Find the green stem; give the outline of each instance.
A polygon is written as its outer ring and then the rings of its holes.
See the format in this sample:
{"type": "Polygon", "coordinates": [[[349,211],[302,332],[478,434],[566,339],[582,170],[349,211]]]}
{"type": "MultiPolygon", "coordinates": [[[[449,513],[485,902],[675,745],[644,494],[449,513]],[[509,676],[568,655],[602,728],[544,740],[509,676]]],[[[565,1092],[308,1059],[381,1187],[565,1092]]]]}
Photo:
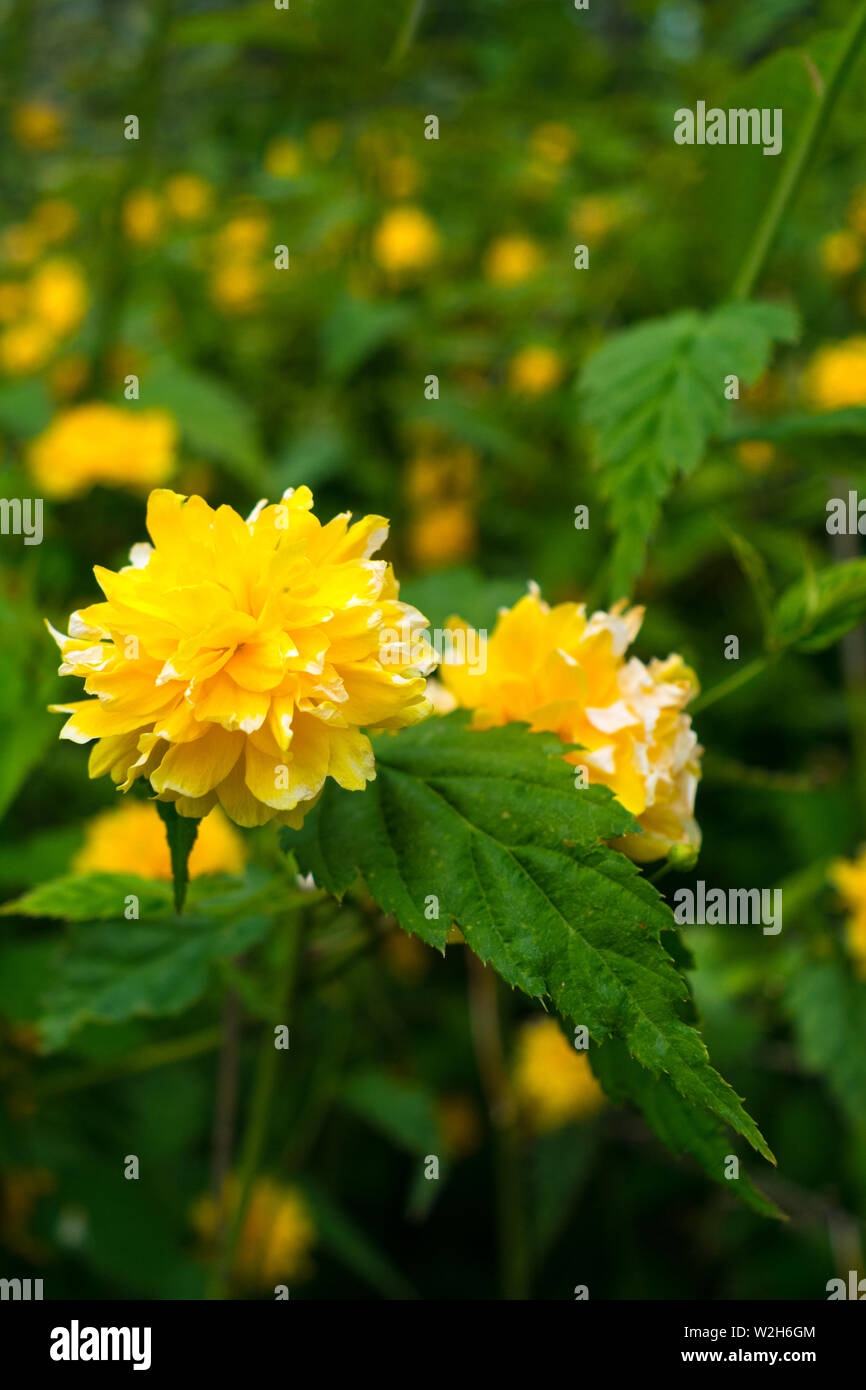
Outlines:
{"type": "Polygon", "coordinates": [[[689,713],[694,714],[707,708],[739,688],[767,669],[770,664],[770,657],[761,656],[735,671],[728,677],[715,686],[699,695],[690,705],[689,713]]]}
{"type": "MultiPolygon", "coordinates": [[[[218,1258],[209,1293],[210,1298],[221,1299],[229,1297],[232,1270],[250,1196],[267,1139],[281,1051],[275,1047],[274,1027],[266,1023],[261,1041],[257,1071],[240,1155],[237,1204],[231,1214],[226,1240],[218,1258]]],[[[279,989],[272,1020],[272,1025],[287,1024],[297,975],[303,919],[303,911],[297,911],[287,919],[284,941],[284,954],[279,989]]]]}
{"type": "Polygon", "coordinates": [[[822,135],[866,33],[866,3],[860,3],[841,39],[838,53],[829,73],[826,84],[817,92],[791,156],[785,166],[759,224],[732,288],[733,299],[746,299],[750,297],[761,274],[784,217],[797,192],[805,170],[822,135]]]}
{"type": "Polygon", "coordinates": [[[407,12],[390,55],[387,66],[394,67],[400,63],[410,48],[420,22],[424,6],[424,0],[409,0],[407,12]]]}

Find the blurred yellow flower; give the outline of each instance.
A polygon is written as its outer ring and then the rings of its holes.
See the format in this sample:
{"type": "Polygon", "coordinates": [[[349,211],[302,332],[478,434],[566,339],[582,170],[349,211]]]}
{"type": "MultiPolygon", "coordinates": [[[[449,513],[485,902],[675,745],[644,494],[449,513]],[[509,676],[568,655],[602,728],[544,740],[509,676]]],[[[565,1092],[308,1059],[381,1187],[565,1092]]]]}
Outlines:
{"type": "Polygon", "coordinates": [[[47,243],[55,243],[64,241],[76,230],[79,220],[78,212],[73,204],[62,198],[47,198],[36,205],[31,215],[31,221],[37,233],[47,243]]]}
{"type": "Polygon", "coordinates": [[[418,506],[434,502],[446,502],[456,497],[467,498],[473,495],[476,487],[479,467],[479,456],[471,447],[463,445],[436,446],[435,442],[429,442],[411,458],[407,469],[406,492],[409,499],[418,506]]]}
{"type": "Polygon", "coordinates": [[[499,237],[490,244],[484,254],[482,266],[485,277],[495,285],[510,286],[523,282],[538,271],[542,262],[540,250],[536,242],[522,234],[499,237]]]}
{"type": "Polygon", "coordinates": [[[398,274],[422,269],[431,264],[438,254],[439,246],[439,236],[436,226],[426,213],[416,206],[407,205],[389,209],[374,230],[372,247],[375,260],[386,271],[398,274]]]}
{"type": "Polygon", "coordinates": [[[277,137],[268,144],[264,158],[264,166],[267,173],[278,179],[293,179],[298,177],[302,171],[303,163],[303,151],[299,142],[288,137],[277,137]]]}
{"type": "Polygon", "coordinates": [[[379,171],[382,188],[387,197],[398,199],[410,198],[416,191],[420,181],[420,170],[416,161],[405,155],[398,155],[384,161],[379,171]]]}
{"type": "MultiPolygon", "coordinates": [[[[501,611],[491,637],[480,645],[486,656],[486,669],[470,667],[468,654],[478,649],[467,641],[462,661],[459,642],[446,654],[438,676],[461,707],[474,710],[473,727],[489,728],[515,721],[528,722],[532,729],[552,731],[565,743],[579,744],[579,751],[564,754],[566,761],[584,769],[588,782],[605,784],[636,818],[645,833],[625,836],[615,844],[639,863],[663,857],[674,844],[699,845],[700,833],[693,815],[701,752],[684,707],[699,689],[693,672],[675,655],[646,664],[625,654],[640,630],[644,609],[619,602],[609,613],[598,611],[588,617],[585,606],[567,602],[550,608],[533,588],[511,609],[501,611]]],[[[456,631],[469,629],[455,618],[447,625],[456,631]]]]}
{"type": "Polygon", "coordinates": [[[26,286],[18,282],[7,281],[0,283],[0,323],[9,323],[20,317],[25,312],[27,301],[27,291],[26,286]]]}
{"type": "Polygon", "coordinates": [[[473,554],[477,546],[477,526],[473,509],[464,498],[436,503],[426,508],[410,522],[409,549],[414,563],[421,568],[440,568],[457,562],[473,554]]]}
{"type": "Polygon", "coordinates": [[[320,121],[313,124],[308,131],[307,139],[314,156],[325,163],[330,160],[338,150],[343,138],[342,126],[337,121],[320,121]]]}
{"type": "Polygon", "coordinates": [[[210,290],[213,301],[218,307],[230,313],[243,314],[251,312],[258,306],[262,288],[262,272],[258,265],[238,261],[223,265],[215,270],[210,280],[210,290]]]}
{"type": "Polygon", "coordinates": [[[819,244],[819,257],[822,268],[832,275],[843,276],[851,274],[863,263],[863,249],[857,236],[851,231],[843,230],[826,235],[819,244]]]}
{"type": "Polygon", "coordinates": [[[513,1082],[518,1106],[531,1128],[539,1132],[549,1132],[573,1121],[586,1119],[598,1111],[605,1101],[604,1094],[593,1074],[585,1051],[577,1051],[569,1043],[554,1018],[544,1018],[523,1023],[517,1034],[513,1082]]]}
{"type": "Polygon", "coordinates": [[[25,319],[6,328],[0,335],[0,369],[12,375],[26,375],[39,370],[49,359],[54,347],[54,339],[46,325],[34,319],[25,319]]]}
{"type": "Polygon", "coordinates": [[[859,973],[866,978],[866,847],[864,847],[854,860],[836,860],[831,866],[828,874],[830,881],[840,894],[850,914],[846,924],[847,944],[859,973]]]}
{"type": "Polygon", "coordinates": [[[751,472],[760,473],[765,471],[774,462],[776,455],[776,450],[773,444],[768,441],[758,440],[744,440],[737,447],[738,458],[742,466],[751,472]]]}
{"type": "Polygon", "coordinates": [[[211,209],[213,201],[213,190],[210,184],[198,175],[190,173],[178,173],[167,180],[164,190],[165,200],[172,214],[183,221],[196,221],[206,216],[211,209]]]}
{"type": "Polygon", "coordinates": [[[622,208],[620,200],[614,195],[604,194],[589,194],[578,200],[573,209],[570,218],[571,229],[576,235],[587,238],[588,243],[600,244],[622,220],[622,208]]]}
{"type": "Polygon", "coordinates": [[[77,329],[85,314],[87,307],[87,287],[80,269],[72,262],[61,260],[50,260],[43,263],[32,276],[29,287],[30,311],[56,336],[65,336],[77,329]]]}
{"type": "MultiPolygon", "coordinates": [[[[252,1289],[272,1288],[278,1284],[307,1277],[310,1271],[310,1252],[316,1240],[316,1230],[312,1216],[301,1194],[294,1188],[280,1184],[268,1177],[258,1177],[253,1184],[236,1247],[232,1276],[239,1284],[252,1289]]],[[[210,1254],[216,1248],[221,1225],[229,1228],[240,1197],[240,1182],[232,1175],[226,1180],[220,1202],[211,1194],[204,1195],[195,1202],[191,1211],[191,1224],[210,1254]]]]}
{"type": "Polygon", "coordinates": [[[231,259],[245,259],[260,256],[266,244],[270,225],[268,218],[261,211],[252,210],[237,215],[225,224],[218,234],[217,245],[219,253],[231,259]]]}
{"type": "Polygon", "coordinates": [[[573,153],[577,144],[576,136],[568,126],[555,122],[545,122],[536,127],[532,132],[530,138],[530,147],[535,157],[552,164],[559,165],[566,163],[573,153]]]}
{"type": "Polygon", "coordinates": [[[19,144],[28,149],[40,151],[49,151],[55,149],[60,143],[63,132],[63,121],[57,108],[47,102],[35,100],[23,103],[13,110],[11,123],[13,136],[19,144]]]}
{"type": "MultiPolygon", "coordinates": [[[[153,805],[147,802],[130,799],[93,817],[86,823],[84,844],[73,860],[72,869],[77,873],[103,872],[121,874],[127,873],[150,879],[172,881],[172,869],[165,828],[153,805]]],[[[190,877],[220,873],[236,875],[242,874],[246,857],[243,839],[218,807],[201,821],[189,861],[190,877]]]]}
{"type": "Polygon", "coordinates": [[[860,336],[820,347],[812,358],[806,373],[805,382],[806,396],[820,410],[833,410],[866,404],[866,337],[860,336]]]}
{"type": "Polygon", "coordinates": [[[535,396],[547,393],[560,384],[563,374],[563,366],[561,357],[553,348],[540,344],[530,344],[519,351],[510,361],[508,378],[510,388],[517,393],[535,396]]]}
{"type": "Polygon", "coordinates": [[[174,801],[181,815],[201,817],[218,802],[235,823],[251,827],[275,819],[298,827],[329,777],[348,790],[362,790],[375,775],[374,751],[364,730],[406,727],[428,715],[423,676],[432,655],[420,635],[427,622],[399,598],[392,567],[372,557],[387,535],[387,520],[373,514],[350,526],[347,512],[323,526],[313,514],[310,489],[288,490],[279,505],[260,504],[246,522],[227,505],[215,510],[200,498],[157,489],[148,499],[147,524],[153,543],[132,547],[131,564],[117,573],[96,566],[95,575],[107,599],[71,616],[69,636],[53,633],[63,654],[62,673],[79,676],[94,699],[53,707],[71,715],[60,736],[82,744],[97,739],[88,764],[92,778],[109,773],[125,792],[139,776],[148,779],[160,799],[174,801]]]}
{"type": "Polygon", "coordinates": [[[3,232],[0,241],[0,248],[4,257],[12,264],[23,266],[32,264],[42,252],[44,245],[44,238],[40,231],[29,223],[9,225],[3,232]]]}
{"type": "Polygon", "coordinates": [[[123,225],[126,236],[138,245],[150,245],[159,239],[163,228],[164,212],[162,200],[150,189],[138,189],[129,193],[124,202],[122,212],[123,225]]]}
{"type": "Polygon", "coordinates": [[[177,445],[177,427],[172,417],[161,410],[131,410],[99,401],[74,407],[56,417],[45,431],[29,444],[28,460],[31,475],[45,496],[62,500],[79,495],[98,483],[142,491],[166,480],[174,468],[177,445]]]}

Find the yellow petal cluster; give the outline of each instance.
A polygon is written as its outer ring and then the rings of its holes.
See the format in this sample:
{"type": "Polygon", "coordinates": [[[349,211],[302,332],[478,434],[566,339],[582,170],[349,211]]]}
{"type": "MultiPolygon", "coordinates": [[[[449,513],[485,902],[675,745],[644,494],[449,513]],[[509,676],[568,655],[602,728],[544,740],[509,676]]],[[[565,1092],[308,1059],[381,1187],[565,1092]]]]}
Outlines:
{"type": "Polygon", "coordinates": [[[387,210],[373,233],[372,249],[374,258],[383,269],[396,275],[425,268],[435,259],[439,249],[439,234],[435,225],[427,214],[419,208],[411,205],[404,205],[387,210]]]}
{"type": "Polygon", "coordinates": [[[550,608],[533,588],[510,610],[501,610],[495,629],[487,641],[466,636],[472,631],[455,619],[448,625],[456,635],[445,654],[439,676],[458,707],[474,710],[473,726],[484,729],[515,721],[527,722],[533,730],[555,732],[562,741],[579,745],[580,751],[567,753],[566,760],[585,769],[589,783],[605,784],[637,819],[645,833],[626,836],[616,844],[639,863],[665,856],[673,844],[699,845],[700,833],[693,815],[701,752],[684,707],[698,690],[695,676],[676,655],[646,663],[626,654],[641,625],[644,609],[619,603],[609,612],[587,613],[585,606],[567,602],[550,608]]]}
{"type": "Polygon", "coordinates": [[[168,480],[175,465],[177,446],[177,427],[173,418],[161,410],[132,410],[98,401],[74,407],[57,416],[43,433],[31,442],[28,453],[28,465],[34,481],[45,496],[61,500],[80,495],[97,483],[145,491],[168,480]]]}
{"type": "Polygon", "coordinates": [[[807,370],[805,386],[807,395],[814,406],[822,410],[834,410],[866,404],[866,336],[855,336],[846,340],[821,347],[814,355],[807,370]]]}
{"type": "MultiPolygon", "coordinates": [[[[76,873],[126,873],[149,879],[171,881],[173,876],[169,850],[164,826],[154,807],[146,802],[132,799],[91,818],[86,825],[84,843],[73,861],[72,867],[76,873]]],[[[201,824],[190,855],[188,868],[190,877],[222,873],[237,875],[243,871],[245,860],[244,841],[220,810],[216,808],[201,824]]]]}
{"type": "Polygon", "coordinates": [[[8,281],[0,285],[0,321],[6,325],[0,336],[0,369],[11,375],[24,375],[40,369],[56,351],[61,341],[76,332],[88,308],[87,286],[80,268],[73,261],[51,258],[35,268],[27,282],[8,281]]]}
{"type": "Polygon", "coordinates": [[[520,1110],[532,1128],[541,1132],[554,1130],[569,1122],[590,1117],[604,1102],[604,1095],[592,1072],[585,1052],[576,1050],[569,1044],[555,1020],[546,1018],[525,1023],[518,1030],[513,1079],[515,1096],[520,1110]]]}
{"type": "MultiPolygon", "coordinates": [[[[306,1276],[310,1272],[309,1255],[317,1236],[311,1214],[300,1193],[267,1177],[259,1177],[253,1185],[235,1251],[232,1273],[238,1283],[249,1288],[265,1288],[306,1276]]],[[[229,1226],[239,1199],[240,1185],[236,1177],[232,1176],[224,1184],[221,1203],[211,1194],[202,1196],[194,1203],[190,1215],[191,1224],[209,1251],[216,1245],[220,1226],[229,1226]]]]}
{"type": "Polygon", "coordinates": [[[846,923],[848,947],[860,974],[866,977],[866,847],[864,847],[854,860],[837,860],[830,866],[829,879],[840,894],[850,914],[846,923]]]}
{"type": "Polygon", "coordinates": [[[201,498],[158,489],[148,498],[147,525],[153,544],[133,546],[130,565],[116,573],[96,566],[95,573],[106,600],[72,615],[68,636],[55,634],[63,654],[61,673],[83,677],[89,700],[57,707],[71,715],[60,736],[81,743],[97,740],[88,764],[92,778],[107,773],[126,791],[138,777],[148,778],[159,799],[174,801],[180,814],[200,818],[219,802],[230,818],[245,827],[273,820],[298,826],[330,776],[347,789],[360,790],[376,775],[372,747],[363,729],[397,728],[417,722],[430,711],[418,655],[429,666],[421,614],[401,601],[391,566],[372,557],[387,536],[387,520],[373,514],[351,525],[348,512],[323,525],[313,514],[310,489],[288,490],[278,505],[259,504],[246,522],[229,506],[213,509],[201,498]]]}

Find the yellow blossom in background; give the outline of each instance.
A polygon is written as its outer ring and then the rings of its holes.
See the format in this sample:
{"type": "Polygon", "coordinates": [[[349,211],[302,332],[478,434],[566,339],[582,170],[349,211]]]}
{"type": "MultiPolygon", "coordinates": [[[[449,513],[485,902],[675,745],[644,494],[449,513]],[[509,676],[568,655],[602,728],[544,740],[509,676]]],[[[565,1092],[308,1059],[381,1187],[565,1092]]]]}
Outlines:
{"type": "Polygon", "coordinates": [[[267,173],[278,179],[295,179],[301,174],[303,165],[303,150],[299,142],[288,137],[277,137],[268,144],[264,158],[264,166],[267,173]]]}
{"type": "Polygon", "coordinates": [[[343,134],[342,126],[336,121],[319,121],[312,125],[307,134],[307,140],[314,156],[325,163],[334,157],[342,142],[343,134]]]}
{"type": "Polygon", "coordinates": [[[586,238],[589,243],[601,243],[622,220],[622,209],[620,201],[615,195],[603,194],[591,194],[579,199],[572,211],[570,218],[570,227],[575,234],[586,238]]]}
{"type": "Polygon", "coordinates": [[[774,461],[776,457],[776,450],[774,445],[768,441],[756,440],[743,440],[737,447],[737,454],[740,464],[749,471],[756,473],[764,472],[774,461]]]}
{"type": "Polygon", "coordinates": [[[547,393],[560,384],[563,374],[563,366],[561,357],[553,348],[540,344],[530,344],[515,354],[509,365],[508,379],[510,388],[517,393],[536,396],[547,393]]]}
{"type": "Polygon", "coordinates": [[[262,287],[262,272],[259,266],[241,261],[217,267],[210,280],[210,290],[213,301],[220,308],[230,313],[245,314],[254,311],[259,304],[262,287]]]}
{"type": "Polygon", "coordinates": [[[589,1118],[604,1104],[604,1094],[593,1074],[585,1051],[578,1051],[569,1043],[554,1019],[545,1018],[524,1023],[518,1030],[513,1077],[515,1096],[520,1110],[532,1128],[541,1132],[552,1131],[570,1122],[589,1118]]]}
{"type": "Polygon", "coordinates": [[[386,212],[374,232],[372,246],[374,258],[382,268],[392,273],[401,273],[425,268],[436,258],[439,248],[439,234],[433,221],[418,207],[409,205],[394,208],[386,212]]]}
{"type": "Polygon", "coordinates": [[[534,157],[552,164],[561,165],[567,162],[575,150],[577,143],[576,135],[568,126],[554,122],[545,122],[536,127],[532,132],[530,138],[530,147],[534,157]]]}
{"type": "Polygon", "coordinates": [[[123,228],[128,239],[139,245],[149,245],[158,240],[162,232],[164,219],[164,208],[161,199],[149,189],[137,189],[128,194],[123,204],[122,213],[123,228]]]}
{"type": "Polygon", "coordinates": [[[164,189],[164,195],[167,206],[173,215],[182,221],[196,221],[204,217],[210,212],[213,201],[213,190],[211,185],[198,175],[190,173],[178,173],[167,180],[164,189]]]}
{"type": "Polygon", "coordinates": [[[22,266],[31,265],[43,251],[44,239],[38,229],[28,223],[10,225],[4,230],[0,239],[0,249],[4,258],[13,264],[22,266]]]}
{"type": "Polygon", "coordinates": [[[822,268],[832,275],[843,276],[853,273],[863,263],[863,249],[857,236],[851,231],[843,230],[829,234],[822,239],[819,246],[819,258],[822,268]]]}
{"type": "MultiPolygon", "coordinates": [[[[238,1239],[232,1271],[233,1280],[246,1287],[262,1289],[306,1277],[310,1271],[310,1252],[316,1241],[316,1229],[309,1208],[299,1192],[268,1177],[259,1177],[254,1181],[238,1239]]],[[[240,1197],[240,1182],[233,1176],[226,1180],[220,1202],[211,1194],[200,1197],[191,1210],[191,1224],[209,1254],[214,1254],[221,1227],[229,1228],[240,1197]]]]}
{"type": "Polygon", "coordinates": [[[63,133],[63,120],[56,107],[47,102],[35,100],[23,103],[13,110],[11,124],[13,135],[17,142],[25,148],[37,151],[49,151],[55,149],[60,144],[63,133]]]}
{"type": "Polygon", "coordinates": [[[492,283],[502,286],[518,285],[539,271],[542,261],[538,244],[526,236],[514,235],[498,238],[489,245],[484,255],[482,266],[485,277],[492,283]]]}
{"type": "Polygon", "coordinates": [[[73,204],[62,198],[48,198],[36,205],[31,215],[31,222],[37,233],[46,243],[55,243],[65,241],[78,228],[79,218],[78,213],[73,204]]]}
{"type": "Polygon", "coordinates": [[[82,677],[90,700],[54,707],[71,715],[60,736],[81,743],[98,740],[89,759],[90,776],[109,774],[126,791],[139,776],[148,779],[161,800],[174,801],[180,814],[200,818],[218,802],[235,823],[250,827],[275,819],[298,827],[330,777],[348,790],[362,790],[376,774],[372,747],[364,729],[400,728],[429,714],[419,659],[426,670],[432,658],[419,634],[427,624],[419,612],[398,600],[398,587],[390,565],[372,558],[387,536],[387,520],[373,514],[350,526],[347,512],[324,525],[315,517],[309,488],[289,490],[278,505],[260,504],[246,522],[227,505],[213,510],[203,499],[158,489],[148,498],[147,525],[153,543],[133,546],[131,564],[117,573],[96,567],[95,574],[106,599],[72,615],[68,635],[53,633],[63,654],[61,673],[82,677]]]}
{"type": "Polygon", "coordinates": [[[849,913],[846,930],[848,948],[854,960],[859,974],[866,977],[866,847],[864,847],[853,861],[839,859],[831,865],[829,872],[830,881],[840,894],[849,913]]]}
{"type": "Polygon", "coordinates": [[[807,370],[805,380],[805,393],[813,405],[822,410],[833,410],[866,404],[866,337],[860,336],[821,347],[814,355],[807,370]]]}
{"type": "Polygon", "coordinates": [[[29,446],[28,463],[32,477],[45,497],[62,499],[79,495],[98,483],[144,491],[168,479],[174,467],[177,445],[177,427],[172,417],[161,410],[130,410],[98,401],[74,407],[59,416],[29,446]]]}
{"type": "Polygon", "coordinates": [[[449,501],[444,501],[426,508],[410,522],[409,549],[414,563],[421,569],[445,567],[471,556],[477,548],[477,526],[474,510],[465,499],[460,498],[449,501]]]}
{"type": "Polygon", "coordinates": [[[71,262],[63,260],[48,260],[34,272],[29,285],[29,305],[31,313],[45,325],[54,334],[61,337],[68,335],[78,328],[86,312],[88,299],[86,282],[78,266],[71,262]]]}
{"type": "Polygon", "coordinates": [[[407,155],[398,155],[383,162],[379,172],[382,189],[387,197],[398,199],[410,198],[416,191],[420,181],[420,169],[417,163],[407,155]]]}
{"type": "MultiPolygon", "coordinates": [[[[127,873],[150,879],[172,881],[172,869],[165,828],[154,806],[148,802],[131,799],[92,818],[86,823],[84,844],[73,860],[72,867],[76,873],[127,873]]],[[[218,807],[201,821],[189,860],[189,877],[213,874],[240,875],[243,871],[245,859],[244,841],[218,807]]]]}
{"type": "Polygon", "coordinates": [[[33,319],[26,319],[7,327],[0,335],[0,369],[11,375],[25,375],[39,370],[49,359],[54,348],[54,338],[45,324],[33,319]]]}
{"type": "Polygon", "coordinates": [[[220,230],[217,240],[218,253],[228,257],[244,259],[258,257],[265,249],[270,226],[268,218],[256,209],[239,214],[233,218],[220,230]]]}
{"type": "MultiPolygon", "coordinates": [[[[485,729],[516,721],[527,722],[533,730],[555,732],[562,742],[580,745],[580,751],[564,754],[566,761],[585,768],[589,782],[605,784],[638,821],[645,833],[625,836],[615,844],[639,863],[663,857],[674,844],[699,845],[701,835],[692,813],[700,770],[700,749],[684,707],[699,689],[693,672],[675,655],[646,664],[625,654],[640,629],[644,609],[617,603],[610,612],[587,614],[585,606],[567,602],[550,608],[534,588],[511,609],[501,611],[492,635],[482,644],[487,669],[472,669],[468,654],[478,648],[467,641],[462,659],[458,641],[446,653],[438,676],[460,707],[474,710],[473,727],[485,729]]],[[[472,631],[455,618],[447,625],[454,630],[472,631]]]]}
{"type": "Polygon", "coordinates": [[[27,290],[25,285],[17,282],[7,281],[0,284],[0,323],[9,323],[20,317],[25,311],[27,303],[27,290]]]}

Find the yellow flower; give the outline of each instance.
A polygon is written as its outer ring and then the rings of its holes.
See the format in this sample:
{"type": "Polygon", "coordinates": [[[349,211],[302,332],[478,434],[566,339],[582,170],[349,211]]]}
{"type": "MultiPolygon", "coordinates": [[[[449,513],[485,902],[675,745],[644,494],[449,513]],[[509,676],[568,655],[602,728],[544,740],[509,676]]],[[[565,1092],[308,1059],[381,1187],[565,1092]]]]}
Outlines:
{"type": "Polygon", "coordinates": [[[596,244],[601,243],[618,224],[621,220],[622,212],[620,201],[616,196],[605,194],[590,194],[580,199],[573,208],[570,219],[571,228],[574,233],[596,244]]]}
{"type": "Polygon", "coordinates": [[[220,266],[212,276],[210,284],[212,298],[218,307],[228,312],[242,314],[250,312],[257,307],[262,287],[262,278],[260,266],[239,261],[220,266]]]}
{"type": "Polygon", "coordinates": [[[860,336],[822,347],[814,354],[806,374],[806,393],[814,405],[820,410],[833,410],[866,404],[866,337],[860,336]]]}
{"type": "Polygon", "coordinates": [[[269,222],[266,215],[254,209],[238,215],[229,221],[220,231],[217,242],[219,252],[227,257],[244,259],[259,256],[265,247],[269,229],[269,222]]]}
{"type": "Polygon", "coordinates": [[[165,489],[151,493],[146,520],[153,544],[133,546],[130,565],[116,573],[97,567],[94,573],[107,599],[71,616],[69,636],[54,633],[64,657],[61,671],[82,677],[91,700],[57,707],[71,715],[60,736],[82,744],[98,738],[88,766],[92,778],[109,772],[126,791],[138,777],[148,778],[159,799],[175,801],[179,814],[201,817],[218,802],[235,823],[250,827],[274,820],[298,826],[330,777],[349,790],[362,790],[376,774],[371,743],[362,729],[398,728],[416,722],[429,712],[423,677],[412,661],[430,662],[419,633],[426,620],[401,601],[390,565],[371,558],[387,536],[387,520],[374,514],[350,526],[347,512],[323,526],[313,514],[310,489],[289,490],[279,505],[260,503],[246,523],[227,505],[214,510],[198,496],[186,498],[165,489]]]}
{"type": "Polygon", "coordinates": [[[416,162],[408,156],[400,154],[385,160],[379,171],[382,188],[388,197],[399,199],[409,198],[416,192],[420,178],[420,171],[416,162]]]}
{"type": "Polygon", "coordinates": [[[514,1071],[514,1088],[518,1105],[532,1128],[542,1132],[554,1130],[571,1121],[584,1119],[595,1113],[604,1103],[604,1095],[592,1072],[585,1052],[576,1050],[569,1044],[555,1020],[546,1018],[525,1023],[519,1028],[514,1071]]]}
{"type": "Polygon", "coordinates": [[[863,263],[863,251],[859,239],[852,231],[843,230],[826,235],[819,244],[819,257],[822,268],[832,275],[843,276],[851,274],[863,263]]]}
{"type": "Polygon", "coordinates": [[[394,208],[386,213],[374,231],[372,247],[375,260],[386,271],[399,274],[425,268],[435,259],[439,249],[439,235],[435,225],[426,213],[414,206],[408,205],[394,208]]]}
{"type": "Polygon", "coordinates": [[[42,151],[54,150],[59,144],[62,136],[63,124],[60,114],[53,105],[42,101],[30,101],[17,106],[12,115],[12,131],[17,142],[25,148],[42,151]]]}
{"type": "Polygon", "coordinates": [[[302,147],[296,140],[286,137],[277,137],[269,143],[265,151],[264,166],[267,173],[277,179],[293,179],[298,177],[302,171],[303,157],[302,147]]]}
{"type": "Polygon", "coordinates": [[[198,175],[187,173],[179,173],[168,179],[164,191],[165,198],[171,212],[182,221],[196,221],[207,215],[210,210],[213,199],[213,191],[210,184],[198,175]]]}
{"type": "MultiPolygon", "coordinates": [[[[259,1177],[253,1184],[237,1244],[232,1274],[238,1283],[250,1288],[272,1288],[278,1284],[306,1277],[310,1271],[309,1253],[317,1237],[312,1216],[301,1194],[293,1188],[280,1184],[268,1177],[259,1177]]],[[[221,1226],[229,1227],[241,1193],[239,1181],[233,1176],[225,1181],[221,1203],[211,1194],[200,1197],[194,1204],[191,1213],[191,1223],[210,1253],[216,1247],[221,1226]]]]}
{"type": "MultiPolygon", "coordinates": [[[[137,875],[144,878],[172,881],[172,869],[165,829],[155,807],[146,802],[131,799],[94,817],[87,824],[84,844],[72,863],[73,870],[78,873],[100,872],[137,875]]],[[[242,873],[245,861],[243,840],[218,807],[201,822],[189,861],[190,877],[222,873],[236,875],[242,873]]]]}
{"type": "Polygon", "coordinates": [[[776,456],[776,450],[774,445],[768,441],[758,440],[744,440],[737,447],[738,458],[743,467],[752,472],[759,473],[764,472],[773,462],[776,456]]]}
{"type": "Polygon", "coordinates": [[[853,861],[839,859],[831,865],[828,875],[831,883],[837,889],[850,913],[846,925],[848,948],[854,960],[858,973],[866,978],[866,846],[853,861]]]}
{"type": "Polygon", "coordinates": [[[541,263],[541,255],[537,244],[528,237],[520,235],[500,237],[490,244],[485,253],[483,260],[483,272],[486,278],[493,283],[502,286],[510,286],[523,282],[539,270],[541,263]]]}
{"type": "Polygon", "coordinates": [[[50,358],[54,345],[53,337],[44,324],[32,319],[26,319],[5,329],[0,336],[0,369],[14,375],[25,375],[39,370],[50,358]]]}
{"type": "Polygon", "coordinates": [[[548,122],[535,127],[530,138],[530,144],[533,155],[537,158],[552,164],[559,165],[566,163],[574,151],[577,143],[575,134],[569,127],[560,123],[548,122]]]}
{"type": "Polygon", "coordinates": [[[42,201],[34,208],[31,217],[32,223],[38,234],[48,243],[62,242],[73,233],[78,225],[78,213],[75,207],[64,198],[50,198],[42,201]]]}
{"type": "Polygon", "coordinates": [[[64,336],[73,332],[81,323],[87,308],[87,291],[86,284],[79,268],[71,262],[60,260],[49,260],[39,267],[30,281],[29,294],[31,312],[55,335],[64,336]]]}
{"type": "Polygon", "coordinates": [[[11,323],[25,312],[27,300],[27,291],[25,285],[12,281],[0,283],[0,323],[11,323]]]}
{"type": "MultiPolygon", "coordinates": [[[[461,707],[474,710],[473,726],[486,729],[514,721],[526,722],[535,730],[554,731],[563,742],[578,744],[580,750],[563,755],[568,762],[585,769],[588,782],[605,784],[637,819],[645,833],[627,835],[615,844],[639,863],[665,856],[673,844],[699,845],[700,833],[693,816],[701,752],[684,707],[697,692],[697,680],[677,655],[646,664],[625,654],[640,628],[644,609],[617,603],[609,613],[597,612],[588,617],[585,606],[567,602],[550,608],[533,588],[512,609],[501,611],[492,636],[481,645],[487,661],[485,670],[460,660],[460,642],[447,651],[438,675],[461,707]]],[[[448,627],[469,631],[464,624],[452,619],[448,627]]],[[[479,649],[466,642],[464,655],[479,649]]]]}
{"type": "Polygon", "coordinates": [[[123,226],[128,239],[140,245],[150,245],[159,238],[163,225],[163,206],[159,197],[149,189],[139,189],[131,192],[125,200],[122,211],[123,226]]]}
{"type": "Polygon", "coordinates": [[[31,474],[45,496],[62,499],[79,495],[97,483],[143,490],[166,480],[173,469],[177,443],[177,428],[172,417],[160,410],[128,410],[109,404],[95,402],[76,406],[57,417],[30,445],[28,462],[31,474]]]}
{"type": "Polygon", "coordinates": [[[443,567],[466,558],[474,552],[477,544],[477,528],[473,511],[462,498],[443,501],[423,510],[411,523],[409,547],[414,563],[423,568],[443,567]]]}
{"type": "Polygon", "coordinates": [[[537,344],[531,344],[522,349],[513,357],[509,366],[509,384],[512,390],[523,394],[536,396],[546,393],[558,386],[562,378],[563,370],[562,360],[557,352],[548,346],[537,344]]]}

